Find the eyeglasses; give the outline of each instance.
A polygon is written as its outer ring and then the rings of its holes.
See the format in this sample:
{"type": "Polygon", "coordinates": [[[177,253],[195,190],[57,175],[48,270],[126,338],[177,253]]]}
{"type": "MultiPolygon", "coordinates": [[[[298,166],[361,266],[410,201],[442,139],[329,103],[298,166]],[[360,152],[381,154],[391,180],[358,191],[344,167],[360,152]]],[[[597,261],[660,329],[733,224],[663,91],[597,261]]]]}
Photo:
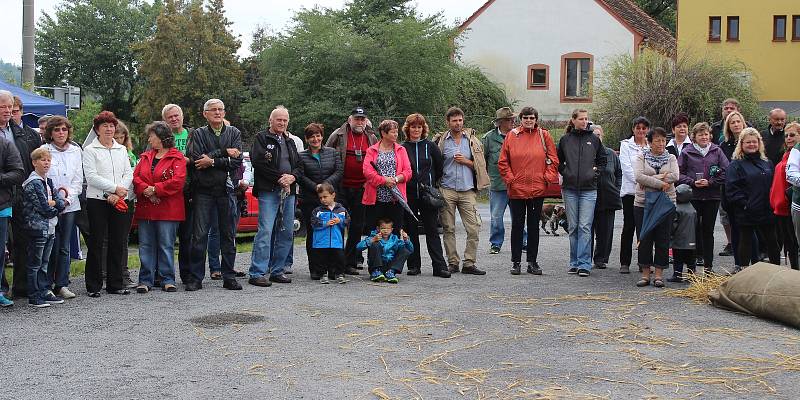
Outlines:
{"type": "Polygon", "coordinates": [[[208,112],[223,112],[226,110],[223,108],[211,108],[206,110],[208,112]]]}
{"type": "Polygon", "coordinates": [[[69,132],[69,129],[65,127],[57,127],[52,129],[52,132],[69,132]]]}
{"type": "Polygon", "coordinates": [[[12,109],[12,113],[17,114],[17,113],[21,113],[21,109],[12,109]]]}
{"type": "Polygon", "coordinates": [[[537,117],[530,115],[532,116],[522,116],[521,119],[526,120],[535,120],[536,118],[537,117]]]}

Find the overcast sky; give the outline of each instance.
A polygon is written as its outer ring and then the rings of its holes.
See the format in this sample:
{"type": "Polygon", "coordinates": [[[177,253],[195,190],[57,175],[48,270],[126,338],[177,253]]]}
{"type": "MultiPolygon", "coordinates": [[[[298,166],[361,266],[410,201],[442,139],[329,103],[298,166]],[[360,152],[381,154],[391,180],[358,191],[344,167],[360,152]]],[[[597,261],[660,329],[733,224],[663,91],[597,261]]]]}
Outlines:
{"type": "MultiPolygon", "coordinates": [[[[302,8],[312,8],[316,5],[328,8],[341,8],[346,0],[292,0],[288,1],[266,0],[259,1],[241,0],[225,0],[227,18],[234,23],[230,28],[239,36],[242,43],[239,55],[246,57],[253,32],[259,25],[268,27],[275,31],[282,29],[289,23],[294,12],[302,8]],[[291,4],[290,8],[286,8],[286,4],[291,4]]],[[[22,0],[2,0],[4,32],[8,35],[8,39],[0,47],[0,57],[3,61],[21,65],[22,38],[22,0]]],[[[416,0],[417,8],[424,16],[443,11],[447,23],[462,22],[481,6],[486,0],[416,0]]],[[[43,12],[52,15],[56,6],[66,0],[35,0],[36,18],[37,23],[43,12]]]]}

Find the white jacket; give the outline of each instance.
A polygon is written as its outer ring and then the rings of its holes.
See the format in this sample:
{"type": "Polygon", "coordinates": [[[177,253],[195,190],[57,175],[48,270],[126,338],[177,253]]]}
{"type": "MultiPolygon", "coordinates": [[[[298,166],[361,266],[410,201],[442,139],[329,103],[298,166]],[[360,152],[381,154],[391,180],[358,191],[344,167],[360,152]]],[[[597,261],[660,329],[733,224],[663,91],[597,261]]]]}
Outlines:
{"type": "Polygon", "coordinates": [[[634,165],[638,157],[642,155],[643,148],[636,144],[633,137],[620,141],[620,152],[619,157],[623,176],[622,185],[620,193],[621,196],[632,195],[636,195],[636,183],[633,165],[634,165]]]}
{"type": "Polygon", "coordinates": [[[65,151],[61,151],[51,143],[40,146],[50,151],[52,160],[51,166],[46,176],[52,180],[56,190],[63,187],[69,192],[65,199],[69,204],[62,213],[74,212],[81,209],[80,205],[79,196],[82,192],[83,188],[83,175],[82,152],[81,148],[74,144],[70,143],[65,151]]]}
{"type": "MultiPolygon", "coordinates": [[[[87,199],[97,199],[104,200],[104,194],[113,194],[118,186],[128,188],[132,187],[133,171],[131,167],[126,147],[114,141],[111,148],[104,147],[97,138],[84,148],[83,159],[84,175],[87,182],[87,199]]],[[[132,198],[134,192],[129,189],[128,198],[132,198]]]]}

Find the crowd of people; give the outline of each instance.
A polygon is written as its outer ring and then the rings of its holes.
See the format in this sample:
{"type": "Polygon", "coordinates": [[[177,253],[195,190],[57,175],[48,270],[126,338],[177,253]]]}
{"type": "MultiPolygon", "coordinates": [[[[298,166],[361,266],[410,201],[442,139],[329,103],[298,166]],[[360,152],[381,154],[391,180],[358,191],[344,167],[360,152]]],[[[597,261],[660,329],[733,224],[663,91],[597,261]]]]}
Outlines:
{"type": "MultiPolygon", "coordinates": [[[[177,292],[174,253],[178,239],[178,276],[186,291],[202,290],[208,257],[210,279],[222,279],[224,289],[242,290],[237,278],[247,276],[249,285],[261,287],[291,283],[295,205],[299,206],[307,233],[306,246],[310,279],[344,284],[366,266],[370,281],[396,283],[406,264],[408,276],[422,273],[420,234],[424,234],[434,276],[448,278],[454,273],[484,275],[477,262],[481,221],[475,208],[479,192],[488,188],[491,213],[488,254],[499,254],[505,237],[503,214],[511,207],[511,275],[521,275],[524,252],[527,273],[539,276],[539,223],[546,198],[561,197],[565,206],[570,249],[566,272],[585,278],[610,263],[615,214],[623,209],[619,273],[630,273],[633,249],[638,249],[639,286],[665,287],[664,281],[682,282],[699,267],[712,273],[714,262],[714,229],[719,212],[729,244],[724,251],[734,256],[733,273],[765,257],[780,265],[782,248],[792,268],[797,269],[800,222],[800,123],[786,124],[786,113],[778,108],[769,113],[770,127],[762,133],[750,127],[733,98],[723,102],[721,122],[691,124],[687,114],[680,113],[671,120],[670,132],[641,116],[631,122],[631,137],[621,141],[619,154],[603,144],[603,128],[591,123],[588,110],[575,109],[558,144],[540,124],[538,110],[527,105],[516,115],[509,106],[496,110],[495,128],[481,136],[465,126],[464,111],[452,106],[445,115],[448,130],[432,136],[425,116],[411,113],[402,124],[390,119],[379,122],[375,132],[364,107],[356,107],[343,125],[332,132],[323,146],[324,126],[313,122],[304,128],[305,143],[287,131],[290,111],[279,105],[269,115],[269,128],[256,134],[249,156],[253,172],[245,171],[241,132],[226,121],[224,102],[210,98],[202,109],[207,125],[195,128],[184,125],[183,111],[176,103],[163,106],[162,120],[146,125],[147,150],[136,157],[127,127],[110,111],[99,112],[82,147],[74,141],[72,122],[58,115],[46,119],[38,132],[21,124],[22,103],[8,92],[0,91],[0,242],[5,243],[11,226],[14,266],[13,297],[27,297],[30,306],[47,307],[77,296],[70,288],[70,249],[76,227],[80,227],[88,248],[85,285],[89,297],[99,298],[104,287],[107,294],[147,293],[154,288],[177,292]],[[236,194],[251,184],[260,213],[248,272],[235,270],[235,239],[240,210],[236,194]],[[127,269],[128,237],[134,218],[138,225],[140,271],[135,283],[127,269]],[[466,232],[465,248],[459,253],[455,235],[457,211],[466,232]],[[675,271],[669,280],[663,275],[672,262],[675,271]]],[[[0,305],[14,304],[6,295],[11,287],[3,276],[0,305]]]]}

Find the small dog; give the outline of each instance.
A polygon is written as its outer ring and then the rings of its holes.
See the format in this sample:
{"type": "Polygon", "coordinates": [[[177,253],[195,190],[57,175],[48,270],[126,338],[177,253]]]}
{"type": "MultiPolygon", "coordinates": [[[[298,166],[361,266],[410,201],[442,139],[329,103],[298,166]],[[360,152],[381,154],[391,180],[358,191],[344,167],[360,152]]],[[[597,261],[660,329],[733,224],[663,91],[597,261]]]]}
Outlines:
{"type": "Polygon", "coordinates": [[[541,227],[546,234],[551,234],[555,236],[559,236],[557,232],[559,227],[562,227],[566,231],[566,211],[564,206],[560,204],[544,204],[542,208],[541,217],[541,227]],[[548,232],[548,225],[550,229],[548,232]]]}

